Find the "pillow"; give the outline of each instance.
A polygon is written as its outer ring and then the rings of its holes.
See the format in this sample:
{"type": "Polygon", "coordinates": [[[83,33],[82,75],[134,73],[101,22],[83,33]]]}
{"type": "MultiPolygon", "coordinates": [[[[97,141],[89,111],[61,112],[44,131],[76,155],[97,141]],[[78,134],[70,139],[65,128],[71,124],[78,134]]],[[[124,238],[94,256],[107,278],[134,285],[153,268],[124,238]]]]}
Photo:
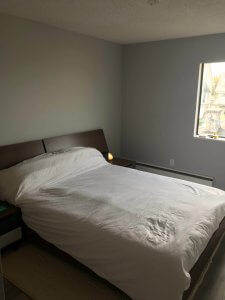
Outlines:
{"type": "Polygon", "coordinates": [[[84,147],[68,147],[70,148],[61,149],[50,152],[48,153],[54,154],[58,154],[63,153],[76,151],[80,149],[84,149],[84,147]]]}
{"type": "Polygon", "coordinates": [[[54,153],[46,153],[36,157],[24,161],[10,168],[0,171],[0,199],[5,200],[14,204],[16,203],[17,199],[27,192],[36,190],[38,188],[44,185],[57,182],[57,180],[63,180],[69,176],[76,176],[80,174],[104,165],[107,163],[102,154],[98,150],[91,148],[74,147],[66,150],[54,153]]]}
{"type": "Polygon", "coordinates": [[[45,153],[30,159],[24,161],[14,166],[7,169],[4,169],[0,171],[0,199],[2,200],[9,201],[15,198],[16,194],[18,190],[18,186],[26,175],[30,174],[33,171],[41,168],[41,162],[42,164],[45,160],[45,159],[53,155],[53,154],[49,153],[45,153]]]}

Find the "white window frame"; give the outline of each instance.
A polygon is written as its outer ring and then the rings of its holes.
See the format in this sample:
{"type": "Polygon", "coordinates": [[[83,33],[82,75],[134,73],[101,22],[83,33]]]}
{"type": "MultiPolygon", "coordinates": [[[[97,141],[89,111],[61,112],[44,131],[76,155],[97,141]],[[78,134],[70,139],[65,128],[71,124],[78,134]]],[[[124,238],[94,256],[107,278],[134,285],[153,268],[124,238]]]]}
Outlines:
{"type": "Polygon", "coordinates": [[[216,137],[202,136],[198,134],[199,117],[201,101],[202,87],[204,70],[204,66],[205,64],[214,63],[223,63],[225,62],[225,58],[224,60],[205,61],[200,63],[199,67],[198,84],[197,93],[196,106],[195,113],[194,130],[193,137],[198,139],[225,142],[225,138],[216,137]]]}

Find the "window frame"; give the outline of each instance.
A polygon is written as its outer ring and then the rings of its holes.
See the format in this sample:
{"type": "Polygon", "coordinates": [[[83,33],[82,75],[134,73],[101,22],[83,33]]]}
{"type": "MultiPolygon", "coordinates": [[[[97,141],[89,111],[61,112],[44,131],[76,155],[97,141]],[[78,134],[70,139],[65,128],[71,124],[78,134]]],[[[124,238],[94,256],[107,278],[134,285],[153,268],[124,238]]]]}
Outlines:
{"type": "Polygon", "coordinates": [[[198,81],[197,98],[196,102],[195,115],[194,128],[194,132],[193,137],[199,139],[205,140],[220,141],[225,142],[225,137],[204,136],[199,135],[198,131],[199,129],[199,117],[201,105],[202,91],[203,80],[204,70],[204,66],[205,64],[216,63],[225,63],[225,59],[223,60],[217,60],[200,62],[199,68],[198,81]]]}

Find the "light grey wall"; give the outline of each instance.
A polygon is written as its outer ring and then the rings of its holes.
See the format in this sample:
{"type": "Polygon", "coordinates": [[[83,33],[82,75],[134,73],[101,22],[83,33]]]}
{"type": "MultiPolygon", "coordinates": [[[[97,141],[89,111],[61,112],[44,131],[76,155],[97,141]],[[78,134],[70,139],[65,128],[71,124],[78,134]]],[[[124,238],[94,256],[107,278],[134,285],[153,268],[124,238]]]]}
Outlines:
{"type": "Polygon", "coordinates": [[[116,153],[120,153],[121,123],[121,99],[122,95],[121,84],[122,51],[121,46],[82,35],[48,26],[43,24],[4,14],[0,14],[0,141],[1,145],[45,137],[99,128],[103,128],[111,150],[116,153]]]}
{"type": "Polygon", "coordinates": [[[136,160],[168,167],[170,157],[175,159],[175,169],[211,176],[215,176],[217,186],[225,189],[225,143],[221,142],[198,140],[193,138],[193,133],[199,65],[201,61],[208,61],[218,59],[225,60],[225,35],[216,35],[194,38],[155,42],[124,46],[123,51],[123,70],[122,69],[121,46],[82,35],[48,26],[43,24],[0,13],[0,145],[97,128],[103,128],[112,152],[119,154],[121,133],[121,77],[123,72],[123,106],[122,155],[136,160]]]}
{"type": "Polygon", "coordinates": [[[125,46],[124,50],[123,81],[123,94],[124,98],[123,111],[122,155],[136,160],[161,166],[168,167],[170,158],[176,159],[174,169],[215,177],[216,186],[225,189],[225,142],[200,140],[193,137],[199,66],[201,61],[225,60],[225,34],[201,37],[154,42],[125,46]]]}

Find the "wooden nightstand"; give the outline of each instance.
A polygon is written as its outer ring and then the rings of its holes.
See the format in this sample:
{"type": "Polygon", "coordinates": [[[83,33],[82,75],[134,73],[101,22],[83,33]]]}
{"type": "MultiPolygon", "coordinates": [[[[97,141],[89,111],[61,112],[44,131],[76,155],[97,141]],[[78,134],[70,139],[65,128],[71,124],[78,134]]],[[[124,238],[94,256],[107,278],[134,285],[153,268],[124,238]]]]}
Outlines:
{"type": "Polygon", "coordinates": [[[21,213],[20,209],[6,202],[0,201],[0,249],[5,247],[13,243],[22,239],[22,222],[21,213]]]}
{"type": "Polygon", "coordinates": [[[113,158],[113,160],[107,162],[110,162],[111,164],[125,167],[134,168],[135,170],[136,166],[136,162],[134,161],[129,160],[125,159],[117,158],[113,158]]]}

